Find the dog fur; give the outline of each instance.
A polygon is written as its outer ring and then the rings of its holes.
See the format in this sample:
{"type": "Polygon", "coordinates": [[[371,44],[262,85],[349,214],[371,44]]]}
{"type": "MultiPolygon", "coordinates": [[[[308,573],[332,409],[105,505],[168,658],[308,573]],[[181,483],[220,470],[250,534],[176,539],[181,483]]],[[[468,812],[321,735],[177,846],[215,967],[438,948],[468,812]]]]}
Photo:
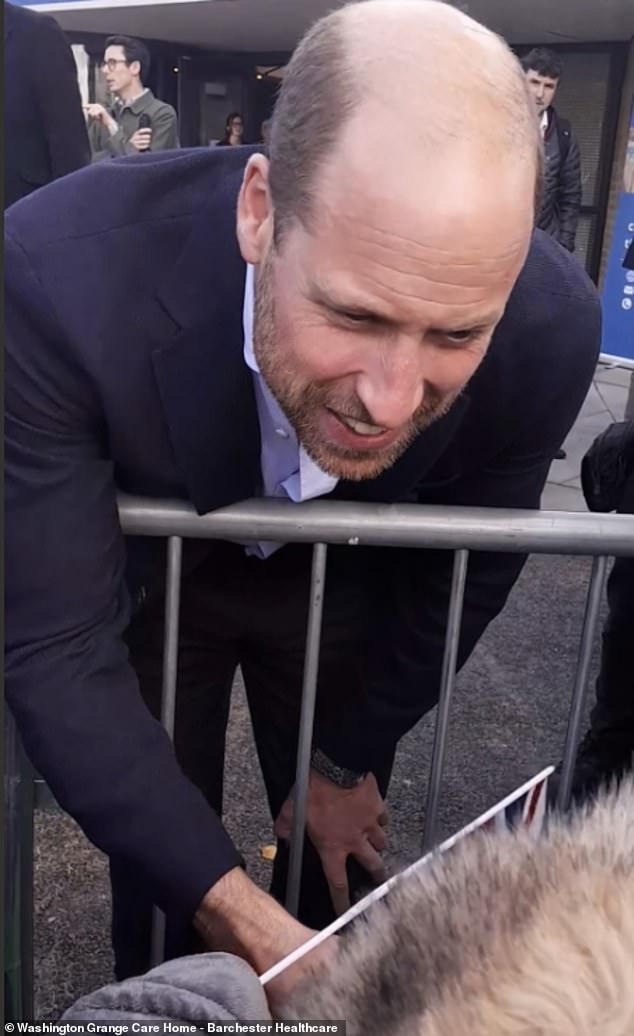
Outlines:
{"type": "Polygon", "coordinates": [[[299,991],[285,1019],[345,1019],[349,1036],[634,1036],[634,779],[630,778],[605,794],[595,804],[564,819],[551,819],[546,833],[536,840],[526,833],[474,834],[400,884],[343,936],[335,968],[299,991]]]}

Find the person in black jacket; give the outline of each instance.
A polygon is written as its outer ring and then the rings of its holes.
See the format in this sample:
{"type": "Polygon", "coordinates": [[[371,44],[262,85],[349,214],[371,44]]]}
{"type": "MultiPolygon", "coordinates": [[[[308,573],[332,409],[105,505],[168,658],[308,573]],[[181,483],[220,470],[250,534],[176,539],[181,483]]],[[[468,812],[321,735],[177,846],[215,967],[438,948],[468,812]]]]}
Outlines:
{"type": "MultiPolygon", "coordinates": [[[[581,801],[594,795],[600,787],[614,779],[620,779],[633,766],[634,740],[634,557],[620,557],[615,560],[607,585],[609,615],[603,632],[601,664],[596,686],[596,700],[589,729],[580,743],[572,783],[572,801],[581,801]]],[[[582,486],[588,508],[592,511],[634,514],[634,422],[630,419],[615,423],[597,437],[582,461],[582,486]]],[[[634,239],[629,245],[623,263],[625,269],[634,269],[634,239]]],[[[554,802],[559,778],[557,774],[551,782],[551,795],[554,802]]]]}
{"type": "Polygon", "coordinates": [[[90,149],[77,78],[76,67],[72,52],[60,27],[52,17],[5,2],[4,131],[4,208],[46,184],[87,164],[90,160],[90,149]]]}
{"type": "Polygon", "coordinates": [[[558,114],[553,105],[562,72],[562,63],[555,53],[544,48],[535,48],[521,59],[530,92],[534,97],[544,144],[545,167],[541,209],[536,225],[557,239],[568,250],[573,253],[582,196],[579,148],[569,122],[558,114]]]}
{"type": "MultiPolygon", "coordinates": [[[[448,4],[385,1],[345,6],[315,25],[288,64],[271,125],[270,157],[246,147],[196,148],[94,164],[15,207],[6,222],[5,495],[6,525],[6,692],[29,753],[59,802],[110,857],[118,976],[146,970],[152,901],[166,910],[168,955],[189,951],[192,922],[208,945],[242,954],[263,971],[343,908],[349,897],[384,874],[385,798],[396,743],[438,700],[452,568],[452,552],[329,548],[299,922],[248,880],[221,820],[224,739],[233,673],[242,668],[257,748],[279,844],[271,889],[284,898],[306,634],[310,549],[250,535],[184,546],[175,749],[155,718],[160,694],[164,602],[163,549],[156,539],[123,541],[116,492],[188,501],[201,515],[256,495],[277,498],[276,506],[300,521],[302,501],[318,497],[340,501],[538,508],[553,453],[575,421],[597,365],[601,311],[595,288],[572,257],[533,225],[540,144],[521,69],[504,43],[448,4]],[[394,130],[395,106],[404,126],[422,126],[416,135],[394,130]]],[[[480,552],[469,560],[458,661],[461,665],[507,598],[525,559],[504,553],[480,552]]]]}
{"type": "MultiPolygon", "coordinates": [[[[596,698],[589,729],[580,743],[572,782],[572,799],[577,802],[593,797],[602,786],[615,779],[620,779],[632,768],[634,747],[634,557],[623,556],[616,558],[607,583],[608,617],[603,630],[600,669],[596,685],[596,698]]],[[[634,421],[616,422],[597,437],[582,461],[582,486],[588,507],[592,512],[634,514],[634,421]]],[[[556,795],[558,776],[553,779],[551,794],[556,795]]]]}

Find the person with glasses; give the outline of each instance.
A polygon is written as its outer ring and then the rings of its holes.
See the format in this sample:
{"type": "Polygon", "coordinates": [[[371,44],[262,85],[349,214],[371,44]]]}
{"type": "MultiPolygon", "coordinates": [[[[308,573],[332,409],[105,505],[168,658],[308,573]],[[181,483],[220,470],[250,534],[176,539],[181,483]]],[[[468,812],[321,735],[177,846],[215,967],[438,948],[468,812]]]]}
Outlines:
{"type": "Polygon", "coordinates": [[[177,115],[172,106],[156,98],[151,90],[144,86],[150,68],[150,56],[146,47],[141,41],[125,36],[112,36],[107,39],[102,68],[109,91],[116,100],[110,111],[100,104],[93,103],[86,106],[93,161],[143,152],[178,148],[177,115]]]}
{"type": "Polygon", "coordinates": [[[244,122],[241,113],[237,112],[233,112],[228,115],[225,124],[225,130],[223,138],[218,142],[218,146],[238,146],[243,143],[244,131],[244,122]]]}

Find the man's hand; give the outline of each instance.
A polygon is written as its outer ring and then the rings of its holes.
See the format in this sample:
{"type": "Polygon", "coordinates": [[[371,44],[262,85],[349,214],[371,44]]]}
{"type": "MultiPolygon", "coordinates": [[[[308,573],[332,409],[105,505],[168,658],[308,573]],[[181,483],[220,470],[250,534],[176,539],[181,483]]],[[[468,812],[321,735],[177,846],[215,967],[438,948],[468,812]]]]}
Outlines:
{"type": "Polygon", "coordinates": [[[117,123],[104,107],[100,104],[96,103],[92,103],[84,106],[84,110],[88,118],[101,123],[112,134],[116,132],[118,128],[117,123]]]}
{"type": "MultiPolygon", "coordinates": [[[[219,880],[206,894],[194,918],[194,925],[211,950],[228,952],[244,958],[259,976],[313,936],[314,932],[297,921],[274,900],[254,884],[240,868],[235,868],[219,880]]],[[[337,939],[329,939],[264,987],[273,1013],[285,1003],[297,986],[334,958],[337,948],[337,939]]]]}
{"type": "Polygon", "coordinates": [[[150,148],[152,136],[152,128],[144,128],[142,129],[138,129],[130,138],[128,142],[133,148],[140,152],[147,150],[150,148]]]}
{"type": "MultiPolygon", "coordinates": [[[[372,773],[353,789],[343,789],[311,769],[306,810],[306,830],[320,857],[329,888],[334,908],[338,915],[343,913],[350,904],[346,867],[347,857],[351,856],[368,871],[373,881],[378,884],[387,879],[385,868],[379,854],[386,846],[387,811],[372,773]]],[[[289,840],[291,835],[293,812],[293,791],[276,819],[275,832],[280,839],[289,840]]]]}

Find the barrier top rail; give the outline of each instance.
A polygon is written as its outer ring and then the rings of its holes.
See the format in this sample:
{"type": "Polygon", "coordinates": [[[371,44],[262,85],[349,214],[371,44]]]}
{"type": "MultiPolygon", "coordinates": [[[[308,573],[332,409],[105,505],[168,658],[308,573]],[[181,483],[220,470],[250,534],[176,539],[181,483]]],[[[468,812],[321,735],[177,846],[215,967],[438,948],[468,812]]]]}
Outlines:
{"type": "Polygon", "coordinates": [[[594,513],[435,506],[416,504],[383,504],[320,500],[299,504],[284,500],[256,499],[232,505],[201,516],[186,502],[120,495],[119,510],[123,532],[128,535],[286,542],[318,542],[356,546],[382,546],[485,550],[557,554],[634,555],[634,516],[594,513]]]}

